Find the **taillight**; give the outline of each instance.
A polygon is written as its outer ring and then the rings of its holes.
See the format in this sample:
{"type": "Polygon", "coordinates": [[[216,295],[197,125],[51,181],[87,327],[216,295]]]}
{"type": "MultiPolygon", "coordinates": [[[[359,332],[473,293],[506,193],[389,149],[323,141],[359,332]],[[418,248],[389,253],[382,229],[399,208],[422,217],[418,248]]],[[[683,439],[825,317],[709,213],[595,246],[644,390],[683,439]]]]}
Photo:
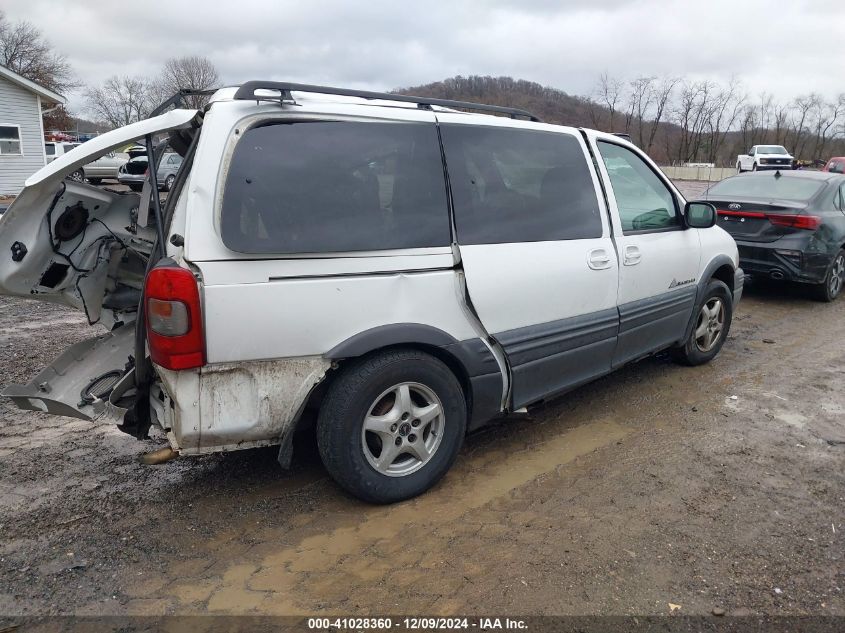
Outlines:
{"type": "Polygon", "coordinates": [[[198,283],[191,272],[174,264],[170,265],[160,265],[152,269],[147,276],[144,289],[147,339],[151,358],[154,363],[167,369],[178,370],[200,367],[205,364],[204,341],[198,283]]]}
{"type": "Polygon", "coordinates": [[[769,220],[773,225],[799,229],[811,230],[815,230],[819,228],[822,220],[820,216],[806,215],[800,215],[772,214],[767,216],[769,220]]]}
{"type": "Polygon", "coordinates": [[[798,214],[783,214],[767,213],[755,211],[731,211],[719,209],[718,214],[722,216],[739,217],[761,219],[766,219],[773,225],[798,229],[813,230],[817,229],[821,226],[822,218],[818,216],[798,214]]]}

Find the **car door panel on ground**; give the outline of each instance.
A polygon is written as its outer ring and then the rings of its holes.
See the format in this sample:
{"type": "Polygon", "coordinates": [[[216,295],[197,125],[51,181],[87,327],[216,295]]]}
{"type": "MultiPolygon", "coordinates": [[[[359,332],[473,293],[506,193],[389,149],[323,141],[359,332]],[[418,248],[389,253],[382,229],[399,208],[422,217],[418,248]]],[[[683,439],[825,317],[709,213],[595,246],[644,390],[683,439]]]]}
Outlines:
{"type": "Polygon", "coordinates": [[[492,122],[489,126],[465,125],[465,116],[438,113],[454,208],[456,232],[470,301],[486,331],[501,345],[511,367],[511,404],[516,409],[609,372],[618,328],[617,295],[619,270],[597,178],[589,166],[587,149],[577,132],[552,131],[539,124],[535,129],[511,129],[492,122]]]}
{"type": "Polygon", "coordinates": [[[683,339],[695,303],[701,248],[698,230],[684,230],[679,194],[644,157],[630,148],[587,132],[597,157],[599,170],[610,184],[607,191],[614,231],[614,237],[620,258],[618,301],[620,320],[618,343],[611,363],[615,367],[683,339]]]}

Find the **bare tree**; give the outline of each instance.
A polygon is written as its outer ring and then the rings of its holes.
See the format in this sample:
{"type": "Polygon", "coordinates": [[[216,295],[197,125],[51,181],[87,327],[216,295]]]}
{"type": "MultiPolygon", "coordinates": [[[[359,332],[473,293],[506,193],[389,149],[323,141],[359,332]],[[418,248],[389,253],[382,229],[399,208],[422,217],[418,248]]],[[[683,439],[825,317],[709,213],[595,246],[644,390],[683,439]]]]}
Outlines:
{"type": "Polygon", "coordinates": [[[623,83],[618,79],[610,77],[606,72],[600,76],[598,85],[596,91],[596,96],[600,104],[607,108],[609,114],[608,131],[612,132],[615,131],[615,119],[617,112],[618,105],[622,97],[623,83]]]}
{"type": "Polygon", "coordinates": [[[732,78],[726,88],[719,88],[712,100],[713,104],[709,111],[709,119],[708,124],[709,132],[708,153],[707,158],[708,162],[718,163],[720,155],[720,151],[729,133],[734,127],[741,114],[746,97],[741,91],[741,85],[736,78],[732,78]]]}
{"type": "MultiPolygon", "coordinates": [[[[674,77],[666,77],[661,81],[660,85],[653,89],[654,95],[655,109],[653,118],[651,124],[647,143],[645,147],[646,152],[650,152],[653,146],[657,131],[663,119],[664,114],[672,96],[676,85],[681,81],[674,77]]],[[[643,125],[642,120],[640,125],[643,125]]]]}
{"type": "Polygon", "coordinates": [[[636,122],[638,131],[637,138],[639,147],[645,146],[645,120],[648,115],[655,96],[654,84],[657,78],[643,76],[635,79],[630,82],[629,102],[630,122],[636,122]]]}
{"type": "Polygon", "coordinates": [[[81,86],[65,56],[53,50],[51,45],[43,37],[39,29],[27,21],[11,23],[0,10],[0,64],[20,75],[50,89],[62,93],[81,86]]]}
{"type": "MultiPolygon", "coordinates": [[[[162,101],[182,89],[199,90],[207,90],[219,87],[220,83],[219,75],[214,65],[207,57],[197,56],[187,56],[178,58],[171,58],[166,61],[161,75],[154,83],[154,90],[162,101]]],[[[193,95],[186,98],[186,106],[194,108],[200,108],[207,104],[209,97],[201,95],[193,95]]]]}
{"type": "Polygon", "coordinates": [[[149,81],[142,77],[114,76],[105,81],[101,87],[89,86],[85,92],[85,97],[89,110],[100,120],[114,127],[124,126],[142,119],[146,117],[152,107],[149,81]]]}
{"type": "Polygon", "coordinates": [[[807,142],[807,130],[805,126],[809,121],[812,112],[821,98],[815,92],[808,95],[804,95],[797,97],[793,102],[793,115],[792,122],[793,144],[793,152],[796,157],[802,156],[807,142]]]}
{"type": "Polygon", "coordinates": [[[788,121],[791,107],[789,103],[785,104],[779,103],[774,106],[775,138],[774,143],[784,145],[787,143],[786,135],[788,130],[788,121]]]}

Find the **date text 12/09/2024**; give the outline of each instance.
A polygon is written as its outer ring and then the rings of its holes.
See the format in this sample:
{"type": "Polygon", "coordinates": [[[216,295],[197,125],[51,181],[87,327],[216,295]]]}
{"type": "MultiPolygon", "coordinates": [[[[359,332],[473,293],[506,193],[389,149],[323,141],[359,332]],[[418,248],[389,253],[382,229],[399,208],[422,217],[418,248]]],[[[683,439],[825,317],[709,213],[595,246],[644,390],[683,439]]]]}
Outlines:
{"type": "Polygon", "coordinates": [[[342,630],[386,630],[393,629],[420,630],[456,630],[460,629],[497,630],[527,630],[527,624],[524,620],[512,618],[486,617],[471,618],[459,617],[450,618],[442,617],[407,617],[396,619],[384,617],[340,617],[336,618],[309,618],[307,622],[307,629],[317,631],[342,630]]]}

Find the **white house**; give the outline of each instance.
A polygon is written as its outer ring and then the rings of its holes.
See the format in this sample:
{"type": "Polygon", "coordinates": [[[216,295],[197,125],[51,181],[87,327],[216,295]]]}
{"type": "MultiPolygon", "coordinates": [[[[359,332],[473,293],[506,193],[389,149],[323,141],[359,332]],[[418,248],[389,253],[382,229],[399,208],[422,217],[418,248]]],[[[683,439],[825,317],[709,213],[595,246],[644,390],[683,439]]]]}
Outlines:
{"type": "Polygon", "coordinates": [[[27,178],[46,164],[42,111],[66,102],[63,96],[17,74],[4,66],[0,66],[0,195],[16,195],[22,189],[27,178]]]}

